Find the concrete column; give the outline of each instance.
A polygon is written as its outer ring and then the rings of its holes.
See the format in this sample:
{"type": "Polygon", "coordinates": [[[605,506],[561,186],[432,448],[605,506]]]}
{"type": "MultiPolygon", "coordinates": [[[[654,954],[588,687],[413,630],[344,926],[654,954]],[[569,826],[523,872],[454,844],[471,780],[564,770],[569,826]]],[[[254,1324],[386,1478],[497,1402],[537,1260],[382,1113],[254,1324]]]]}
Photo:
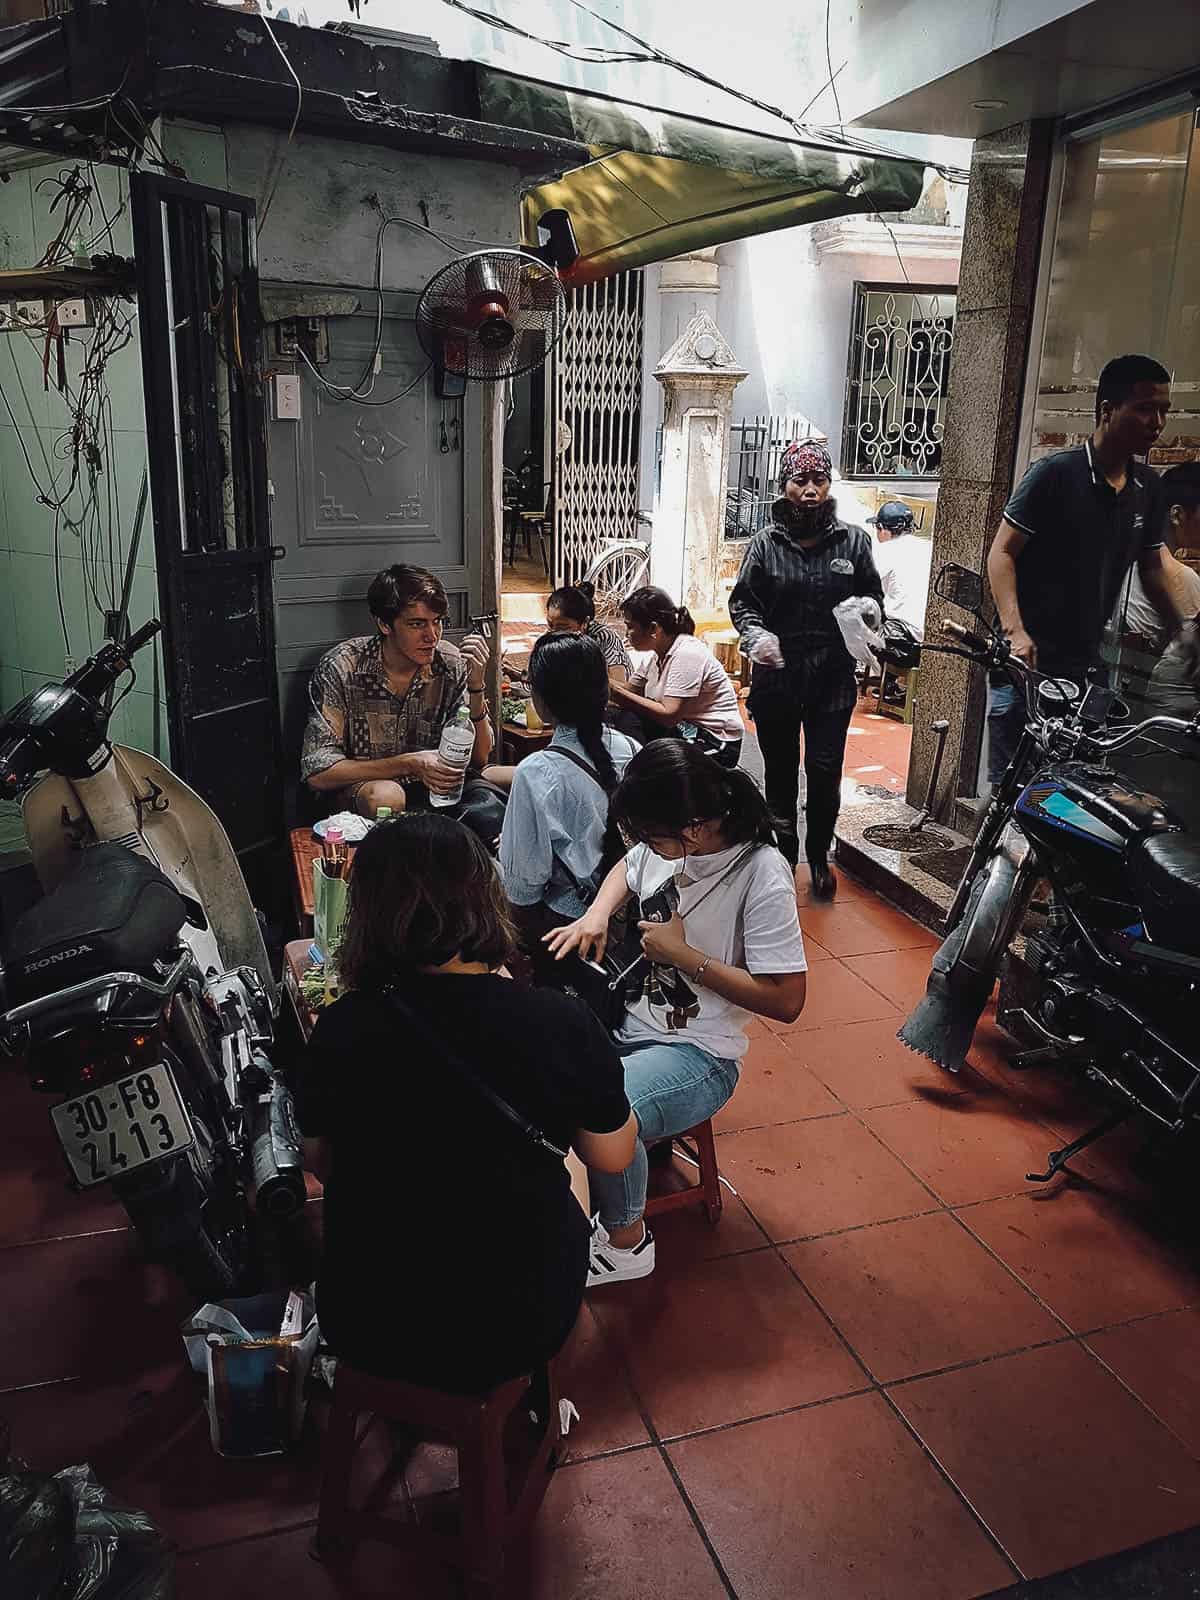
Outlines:
{"type": "MultiPolygon", "coordinates": [[[[1052,148],[1052,123],[1041,120],[1012,126],[975,142],[965,219],[939,493],[933,533],[933,572],[951,561],[981,572],[1013,480],[1052,148]]],[[[923,661],[906,796],[912,805],[922,805],[935,743],[929,723],[944,718],[951,724],[936,809],[942,820],[952,821],[955,797],[976,792],[987,691],[981,675],[952,657],[929,656],[923,661]]],[[[926,626],[929,637],[938,632],[945,609],[931,587],[926,626]]]]}
{"type": "Polygon", "coordinates": [[[664,406],[661,477],[651,550],[651,580],[691,609],[707,609],[716,605],[719,589],[731,409],[734,390],[746,376],[711,316],[704,311],[697,313],[663,357],[653,375],[663,388],[664,406]]]}

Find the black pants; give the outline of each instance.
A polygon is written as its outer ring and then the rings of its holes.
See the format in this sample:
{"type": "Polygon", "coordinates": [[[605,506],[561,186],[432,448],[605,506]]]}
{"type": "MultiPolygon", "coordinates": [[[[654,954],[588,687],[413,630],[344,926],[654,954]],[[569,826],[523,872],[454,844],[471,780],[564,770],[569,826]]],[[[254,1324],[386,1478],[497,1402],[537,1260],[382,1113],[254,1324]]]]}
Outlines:
{"type": "Polygon", "coordinates": [[[854,707],[833,711],[806,707],[786,669],[772,676],[769,688],[756,681],[752,689],[750,707],[764,761],[766,801],[774,820],[782,853],[794,866],[799,854],[797,821],[801,731],[804,738],[804,767],[806,778],[806,856],[810,862],[827,860],[838,814],[846,738],[854,707]]]}
{"type": "Polygon", "coordinates": [[[738,766],[743,742],[741,738],[722,741],[705,729],[694,725],[694,734],[686,733],[679,727],[662,725],[630,708],[613,718],[613,726],[643,745],[665,738],[673,738],[691,742],[711,756],[719,766],[731,770],[738,766]]]}

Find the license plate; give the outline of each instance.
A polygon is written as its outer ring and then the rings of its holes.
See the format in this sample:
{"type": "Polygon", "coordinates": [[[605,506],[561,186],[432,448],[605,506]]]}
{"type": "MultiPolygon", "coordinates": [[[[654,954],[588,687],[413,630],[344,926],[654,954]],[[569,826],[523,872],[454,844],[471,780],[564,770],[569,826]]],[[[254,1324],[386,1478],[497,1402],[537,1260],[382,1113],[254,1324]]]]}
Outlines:
{"type": "Polygon", "coordinates": [[[51,1114],[61,1144],[77,1181],[86,1187],[116,1178],[147,1164],[190,1147],[194,1141],[191,1124],[166,1065],[154,1065],[53,1108],[51,1114]]]}

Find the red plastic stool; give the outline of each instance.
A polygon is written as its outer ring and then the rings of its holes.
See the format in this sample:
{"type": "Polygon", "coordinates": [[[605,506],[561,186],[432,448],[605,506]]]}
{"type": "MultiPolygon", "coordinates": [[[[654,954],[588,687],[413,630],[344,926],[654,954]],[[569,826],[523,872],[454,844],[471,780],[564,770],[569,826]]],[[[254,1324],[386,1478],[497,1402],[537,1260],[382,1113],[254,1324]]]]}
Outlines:
{"type": "Polygon", "coordinates": [[[723,1203],[711,1118],[675,1137],[672,1143],[691,1139],[694,1143],[694,1156],[699,1168],[698,1182],[676,1192],[648,1198],[644,1214],[648,1220],[664,1212],[695,1205],[703,1205],[709,1222],[714,1224],[720,1219],[723,1203]]]}
{"type": "Polygon", "coordinates": [[[507,1428],[529,1393],[531,1378],[509,1380],[482,1397],[462,1396],[368,1376],[338,1360],[334,1382],[332,1411],[325,1441],[318,1523],[312,1554],[329,1564],[351,1553],[358,1540],[380,1540],[401,1548],[423,1548],[462,1568],[472,1595],[480,1600],[500,1594],[508,1545],[532,1520],[544,1497],[561,1439],[558,1391],[553,1362],[546,1369],[546,1386],[538,1404],[547,1407],[546,1426],[515,1482],[510,1483],[504,1448],[507,1428]],[[457,1450],[462,1529],[457,1539],[349,1505],[349,1492],[354,1454],[367,1429],[359,1430],[359,1418],[365,1414],[412,1426],[424,1441],[447,1445],[457,1450]]]}

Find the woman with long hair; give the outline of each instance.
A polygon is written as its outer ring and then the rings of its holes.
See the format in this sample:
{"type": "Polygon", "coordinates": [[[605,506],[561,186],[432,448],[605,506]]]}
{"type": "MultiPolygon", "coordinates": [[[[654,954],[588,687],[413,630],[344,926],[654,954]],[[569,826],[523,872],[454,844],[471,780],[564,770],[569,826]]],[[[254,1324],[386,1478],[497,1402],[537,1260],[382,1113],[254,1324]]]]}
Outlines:
{"type": "Polygon", "coordinates": [[[597,620],[595,606],[595,589],[591,582],[581,581],[553,591],[546,599],[545,608],[547,623],[550,632],[585,636],[599,646],[605,660],[610,680],[616,683],[625,683],[631,675],[632,666],[625,643],[617,631],[597,620]]]}
{"type": "Polygon", "coordinates": [[[574,924],[546,935],[546,944],[559,961],[573,951],[586,959],[603,955],[610,918],[634,895],[640,903],[642,948],[646,963],[618,1033],[627,1094],[637,1120],[639,1139],[633,1159],[621,1174],[593,1172],[590,1188],[599,1213],[593,1231],[589,1285],[646,1276],[654,1267],[654,1241],[643,1221],[647,1179],[646,1145],[678,1134],[713,1116],[735,1091],[750,1016],[793,1022],[806,1002],[806,963],[791,870],[777,849],[765,801],[747,773],[723,768],[692,744],[664,739],[648,746],[632,759],[611,804],[622,831],[637,843],[609,873],[594,901],[574,924]]]}
{"type": "Polygon", "coordinates": [[[576,920],[593,900],[601,882],[610,797],[625,766],[639,748],[633,740],[603,724],[610,686],[606,663],[597,644],[582,634],[549,632],[537,639],[529,663],[530,687],[538,714],[554,731],[548,748],[527,757],[516,769],[500,842],[500,867],[506,891],[516,911],[526,950],[541,954],[538,942],[548,927],[576,920]]]}
{"type": "Polygon", "coordinates": [[[543,1365],[565,1342],[577,1315],[588,1271],[589,1225],[569,1186],[563,1155],[571,1147],[592,1170],[617,1172],[629,1164],[636,1132],[622,1087],[621,1061],[603,1028],[581,1004],[550,989],[523,989],[500,973],[514,946],[508,910],[493,863],[479,840],[459,823],[434,813],[407,816],[376,826],[357,849],[339,968],[348,991],[318,1018],[302,1065],[297,1105],[309,1165],[325,1182],[323,1251],[316,1291],[322,1330],[334,1353],[370,1373],[454,1392],[477,1393],[543,1365]],[[541,1136],[538,1143],[496,1103],[498,1099],[541,1136]]]}
{"type": "Polygon", "coordinates": [[[650,586],[635,591],[622,605],[632,650],[645,653],[627,685],[615,684],[612,689],[613,700],[636,720],[630,725],[644,742],[663,737],[685,737],[695,741],[723,766],[736,767],[740,754],[743,731],[736,691],[729,676],[704,642],[695,637],[695,623],[686,607],[677,605],[664,590],[650,586]]]}

